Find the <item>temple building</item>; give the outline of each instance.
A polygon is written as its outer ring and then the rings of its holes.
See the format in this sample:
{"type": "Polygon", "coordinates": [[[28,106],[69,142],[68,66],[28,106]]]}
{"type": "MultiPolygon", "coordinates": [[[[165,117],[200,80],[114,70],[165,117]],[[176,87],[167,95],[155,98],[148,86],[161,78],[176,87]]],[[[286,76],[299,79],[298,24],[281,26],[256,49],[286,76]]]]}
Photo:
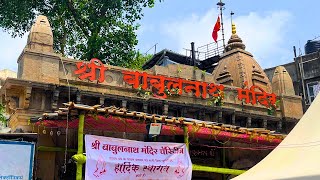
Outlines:
{"type": "MultiPolygon", "coordinates": [[[[205,63],[199,64],[198,68],[184,61],[183,57],[178,54],[165,50],[157,54],[144,65],[144,71],[139,71],[103,64],[97,59],[86,61],[77,60],[63,57],[53,51],[53,36],[49,21],[45,16],[39,16],[31,29],[27,44],[18,59],[18,69],[17,78],[8,78],[1,84],[0,95],[0,101],[6,105],[6,112],[10,115],[8,125],[12,132],[38,133],[36,157],[34,163],[34,178],[45,180],[74,178],[75,164],[70,158],[76,152],[77,142],[78,113],[85,109],[87,114],[84,127],[84,133],[144,141],[152,141],[185,142],[184,137],[188,136],[189,149],[192,163],[221,168],[245,170],[253,166],[268,154],[272,149],[267,149],[252,151],[247,148],[270,146],[276,146],[295,125],[303,115],[301,97],[296,95],[292,80],[284,67],[280,66],[276,68],[271,81],[250,52],[245,50],[245,44],[237,34],[235,25],[232,25],[232,34],[223,54],[210,59],[205,63]],[[161,134],[156,138],[149,138],[147,130],[150,122],[159,122],[163,124],[161,134]],[[178,58],[183,63],[174,63],[170,58],[178,58]],[[222,147],[240,147],[233,149],[227,149],[222,147]]],[[[227,177],[218,173],[211,173],[193,170],[193,179],[222,179],[227,177]]]]}
{"type": "MultiPolygon", "coordinates": [[[[292,79],[294,87],[294,93],[302,98],[303,111],[305,112],[309,107],[317,95],[320,91],[320,45],[319,47],[320,41],[308,41],[305,46],[305,54],[297,56],[295,46],[294,49],[294,56],[293,61],[285,64],[281,65],[284,69],[283,74],[288,74],[292,79]],[[314,45],[309,43],[317,43],[314,45]]],[[[274,73],[277,67],[272,67],[265,69],[266,73],[271,82],[274,73]]]]}

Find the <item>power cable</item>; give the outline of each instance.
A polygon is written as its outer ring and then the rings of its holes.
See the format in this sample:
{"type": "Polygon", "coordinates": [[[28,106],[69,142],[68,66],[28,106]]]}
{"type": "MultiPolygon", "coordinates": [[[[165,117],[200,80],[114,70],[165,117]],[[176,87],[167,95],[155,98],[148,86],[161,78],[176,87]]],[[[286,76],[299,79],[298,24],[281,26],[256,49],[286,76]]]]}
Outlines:
{"type": "MultiPolygon", "coordinates": [[[[68,137],[69,121],[69,109],[67,115],[66,131],[65,144],[64,161],[64,174],[66,173],[67,165],[66,167],[67,163],[67,158],[68,142],[68,137]]],[[[67,81],[68,87],[68,102],[72,101],[71,100],[70,95],[71,94],[70,85],[67,75],[63,60],[62,61],[62,57],[60,57],[60,58],[62,65],[65,77],[67,81]]]]}

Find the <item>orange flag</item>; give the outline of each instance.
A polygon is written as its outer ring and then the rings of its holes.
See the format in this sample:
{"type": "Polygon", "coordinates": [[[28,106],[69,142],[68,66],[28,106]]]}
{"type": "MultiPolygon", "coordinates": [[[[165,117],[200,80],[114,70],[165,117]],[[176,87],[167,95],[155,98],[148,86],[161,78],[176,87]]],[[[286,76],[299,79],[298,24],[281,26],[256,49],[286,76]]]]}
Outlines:
{"type": "Polygon", "coordinates": [[[216,22],[212,33],[212,37],[215,42],[217,42],[218,36],[218,32],[220,29],[220,17],[219,15],[216,22]]]}

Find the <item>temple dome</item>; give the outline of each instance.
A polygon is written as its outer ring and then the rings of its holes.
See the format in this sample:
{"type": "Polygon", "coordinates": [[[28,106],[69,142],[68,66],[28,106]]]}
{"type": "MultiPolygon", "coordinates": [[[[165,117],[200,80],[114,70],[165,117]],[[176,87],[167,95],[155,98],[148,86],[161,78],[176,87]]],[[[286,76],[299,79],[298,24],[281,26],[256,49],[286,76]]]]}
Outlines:
{"type": "Polygon", "coordinates": [[[242,41],[240,37],[236,33],[236,28],[234,24],[232,26],[232,34],[229,40],[225,51],[220,60],[218,65],[213,72],[213,75],[217,83],[222,84],[239,87],[243,87],[245,82],[249,88],[253,85],[256,85],[262,88],[267,92],[271,92],[271,84],[268,78],[263,70],[254,58],[252,54],[246,51],[245,50],[245,46],[242,41]]]}
{"type": "Polygon", "coordinates": [[[29,34],[27,43],[27,47],[30,49],[36,50],[44,52],[53,52],[53,35],[51,27],[49,22],[46,16],[41,15],[37,17],[36,21],[31,28],[30,34],[29,34]]]}
{"type": "Polygon", "coordinates": [[[277,94],[282,95],[287,95],[291,96],[295,95],[295,93],[292,79],[287,70],[282,66],[278,66],[275,70],[273,75],[272,82],[272,91],[277,94]]]}

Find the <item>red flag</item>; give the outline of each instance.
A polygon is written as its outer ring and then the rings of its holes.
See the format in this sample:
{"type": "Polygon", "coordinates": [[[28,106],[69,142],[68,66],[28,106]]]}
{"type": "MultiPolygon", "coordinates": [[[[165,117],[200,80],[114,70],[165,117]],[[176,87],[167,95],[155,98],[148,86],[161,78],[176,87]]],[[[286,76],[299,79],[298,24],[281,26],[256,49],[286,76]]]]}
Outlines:
{"type": "Polygon", "coordinates": [[[218,36],[218,32],[220,29],[220,16],[218,16],[217,20],[212,33],[212,37],[215,42],[217,42],[218,36]]]}

